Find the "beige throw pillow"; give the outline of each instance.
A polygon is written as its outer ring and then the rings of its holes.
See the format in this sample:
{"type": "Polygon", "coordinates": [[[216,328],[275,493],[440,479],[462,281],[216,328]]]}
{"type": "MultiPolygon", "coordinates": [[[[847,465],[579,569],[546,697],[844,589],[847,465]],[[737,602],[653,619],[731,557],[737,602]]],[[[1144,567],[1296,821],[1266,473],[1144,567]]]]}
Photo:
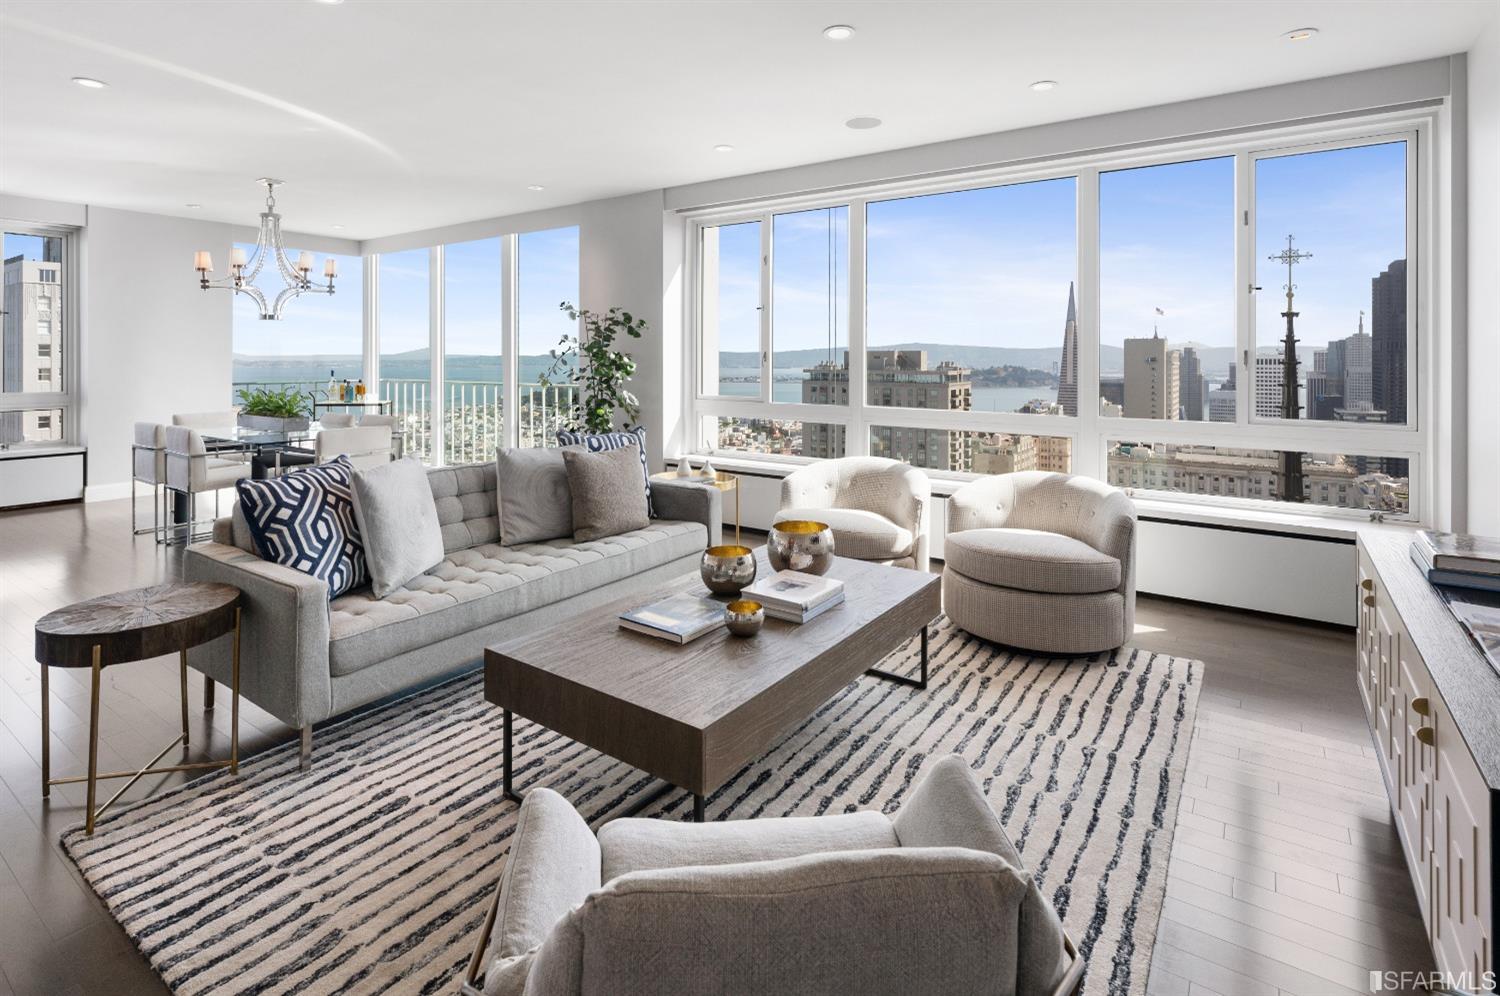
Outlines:
{"type": "Polygon", "coordinates": [[[633,448],[628,447],[599,453],[564,450],[563,455],[571,494],[574,540],[584,542],[643,528],[649,524],[649,511],[641,485],[639,453],[633,448]]]}

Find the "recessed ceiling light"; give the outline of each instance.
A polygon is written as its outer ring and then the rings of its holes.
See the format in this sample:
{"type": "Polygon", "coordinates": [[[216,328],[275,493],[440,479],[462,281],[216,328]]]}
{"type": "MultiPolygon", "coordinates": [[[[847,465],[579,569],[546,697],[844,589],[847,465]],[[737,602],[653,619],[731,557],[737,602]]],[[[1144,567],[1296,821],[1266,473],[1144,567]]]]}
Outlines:
{"type": "Polygon", "coordinates": [[[336,5],[340,4],[344,2],[344,0],[316,0],[316,2],[327,5],[336,5]]]}
{"type": "Polygon", "coordinates": [[[847,40],[853,36],[855,30],[852,26],[841,24],[837,24],[826,27],[823,31],[823,35],[830,40],[839,41],[847,40]]]}
{"type": "Polygon", "coordinates": [[[874,117],[862,116],[849,119],[845,123],[847,128],[858,130],[866,130],[879,127],[882,123],[881,119],[874,117]]]}
{"type": "Polygon", "coordinates": [[[725,144],[721,144],[713,146],[713,151],[721,153],[727,153],[732,152],[736,149],[733,145],[725,144]]]}
{"type": "Polygon", "coordinates": [[[546,188],[542,185],[538,184],[532,184],[527,187],[528,191],[538,192],[542,191],[546,188]]]}
{"type": "Polygon", "coordinates": [[[330,227],[335,230],[344,230],[345,226],[341,224],[335,224],[330,227]]]}
{"type": "Polygon", "coordinates": [[[197,203],[189,203],[185,204],[186,209],[196,210],[201,209],[202,205],[197,203]]]}
{"type": "Polygon", "coordinates": [[[106,88],[108,84],[102,81],[87,77],[77,76],[72,78],[72,82],[85,88],[98,89],[106,88]]]}
{"type": "Polygon", "coordinates": [[[1038,80],[1029,85],[1032,90],[1036,92],[1046,92],[1055,89],[1058,85],[1057,81],[1051,80],[1038,80]]]}
{"type": "Polygon", "coordinates": [[[1319,29],[1311,27],[1305,27],[1292,30],[1284,33],[1282,37],[1288,40],[1296,42],[1308,40],[1319,33],[1319,29]]]}

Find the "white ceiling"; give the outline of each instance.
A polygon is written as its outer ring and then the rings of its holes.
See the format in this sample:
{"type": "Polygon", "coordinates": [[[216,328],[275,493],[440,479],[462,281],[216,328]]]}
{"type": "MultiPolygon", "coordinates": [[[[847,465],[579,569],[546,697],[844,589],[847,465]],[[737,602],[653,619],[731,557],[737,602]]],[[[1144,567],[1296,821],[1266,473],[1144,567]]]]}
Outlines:
{"type": "Polygon", "coordinates": [[[1493,0],[1387,0],[1131,2],[481,2],[477,0],[112,0],[108,2],[5,0],[0,6],[0,189],[8,193],[252,224],[262,196],[251,181],[265,174],[286,180],[279,199],[290,229],[358,239],[1386,65],[1466,51],[1497,6],[1493,0]],[[820,31],[834,22],[857,27],[853,40],[830,43],[820,31]],[[1288,43],[1280,34],[1309,24],[1322,30],[1311,42],[1288,43]],[[842,123],[863,114],[884,119],[882,128],[854,131],[842,123]],[[105,80],[109,89],[88,91],[69,82],[77,74],[105,80]],[[1061,85],[1038,95],[1027,84],[1046,77],[1061,85]]]}

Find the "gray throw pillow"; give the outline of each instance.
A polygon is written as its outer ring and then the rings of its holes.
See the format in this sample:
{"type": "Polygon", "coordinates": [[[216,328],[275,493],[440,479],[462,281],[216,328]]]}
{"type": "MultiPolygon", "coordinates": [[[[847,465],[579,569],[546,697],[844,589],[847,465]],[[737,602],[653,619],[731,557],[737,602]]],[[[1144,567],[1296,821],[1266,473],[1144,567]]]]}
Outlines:
{"type": "Polygon", "coordinates": [[[415,458],[407,458],[356,471],[353,475],[354,512],[363,541],[374,595],[383,598],[444,560],[445,552],[435,504],[426,471],[415,458]]]}
{"type": "Polygon", "coordinates": [[[639,454],[633,446],[599,453],[580,452],[565,448],[563,453],[572,500],[572,514],[575,540],[583,542],[644,528],[649,524],[649,513],[644,492],[641,487],[639,454]]]}
{"type": "Polygon", "coordinates": [[[561,449],[528,448],[502,448],[497,453],[497,501],[502,546],[512,546],[571,536],[574,531],[571,496],[566,468],[561,449]]]}

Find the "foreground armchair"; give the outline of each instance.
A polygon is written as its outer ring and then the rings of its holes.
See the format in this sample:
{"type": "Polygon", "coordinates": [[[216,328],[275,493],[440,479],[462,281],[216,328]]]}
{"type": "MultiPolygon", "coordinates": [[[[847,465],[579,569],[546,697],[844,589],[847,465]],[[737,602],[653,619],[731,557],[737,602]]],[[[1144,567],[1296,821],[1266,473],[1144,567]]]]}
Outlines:
{"type": "Polygon", "coordinates": [[[834,533],[836,555],[927,571],[929,563],[927,511],[930,499],[930,483],[924,472],[899,461],[876,457],[851,457],[820,461],[795,471],[782,480],[780,508],[774,520],[813,519],[827,523],[834,533]]]}
{"type": "Polygon", "coordinates": [[[893,820],[877,812],[696,824],[644,819],[615,819],[596,835],[562,796],[543,788],[530,790],[522,806],[508,861],[471,961],[462,991],[469,996],[550,996],[554,994],[727,993],[749,996],[796,993],[921,994],[1015,994],[1019,996],[1067,996],[1077,990],[1084,966],[1054,911],[1033,882],[962,758],[951,756],[936,761],[893,820]]]}
{"type": "Polygon", "coordinates": [[[1134,565],[1136,514],[1133,502],[1122,490],[1089,478],[1042,472],[1019,472],[982,479],[963,486],[948,499],[944,547],[943,598],[945,614],[959,627],[986,640],[1046,654],[1088,654],[1121,647],[1133,633],[1135,598],[1134,565]]]}

